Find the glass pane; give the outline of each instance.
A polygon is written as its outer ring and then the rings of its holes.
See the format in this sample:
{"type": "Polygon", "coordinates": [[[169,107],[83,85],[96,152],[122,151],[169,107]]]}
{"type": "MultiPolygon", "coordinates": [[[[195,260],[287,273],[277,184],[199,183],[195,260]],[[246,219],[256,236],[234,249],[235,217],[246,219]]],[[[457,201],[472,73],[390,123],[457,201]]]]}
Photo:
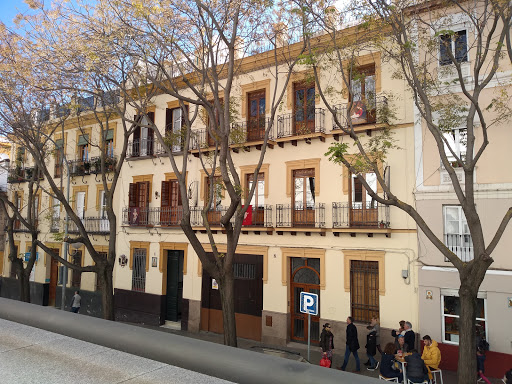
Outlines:
{"type": "Polygon", "coordinates": [[[458,222],[459,220],[459,207],[457,206],[445,206],[445,217],[447,221],[454,221],[458,222]]]}
{"type": "Polygon", "coordinates": [[[367,75],[365,78],[365,97],[368,105],[367,105],[369,110],[371,110],[375,109],[375,99],[376,95],[375,86],[375,76],[373,75],[367,75]]]}
{"type": "Polygon", "coordinates": [[[295,283],[310,284],[320,284],[320,281],[318,276],[316,272],[313,270],[309,268],[302,268],[295,273],[293,280],[295,283]]]}
{"type": "Polygon", "coordinates": [[[263,207],[265,203],[264,188],[264,180],[258,180],[257,193],[258,197],[258,201],[257,203],[258,207],[263,207]]]}
{"type": "MultiPolygon", "coordinates": [[[[251,205],[254,207],[256,203],[256,192],[255,195],[254,193],[250,202],[250,206],[251,205]]],[[[251,190],[253,183],[254,182],[250,181],[248,183],[248,193],[251,190]]]]}
{"type": "Polygon", "coordinates": [[[260,98],[259,101],[259,115],[265,116],[265,98],[260,98]]]}
{"type": "Polygon", "coordinates": [[[456,143],[455,137],[455,133],[456,132],[452,131],[451,132],[447,132],[443,133],[444,138],[445,138],[448,145],[444,142],[444,150],[447,157],[449,161],[453,161],[456,159],[455,158],[450,151],[450,147],[457,155],[458,151],[458,147],[456,143]]]}
{"type": "Polygon", "coordinates": [[[310,177],[306,179],[306,203],[308,208],[314,208],[315,200],[315,179],[314,177],[310,177]]]}
{"type": "Polygon", "coordinates": [[[444,313],[447,314],[460,316],[460,305],[459,298],[454,296],[444,296],[444,313]]]}
{"type": "Polygon", "coordinates": [[[256,100],[251,100],[250,107],[250,116],[252,117],[256,117],[258,114],[258,101],[256,100]]]}
{"type": "Polygon", "coordinates": [[[314,120],[315,118],[315,88],[311,88],[307,90],[307,120],[314,120]]]}
{"type": "Polygon", "coordinates": [[[295,204],[295,208],[301,208],[303,207],[304,199],[303,191],[304,185],[304,179],[302,178],[295,178],[295,183],[294,181],[295,187],[295,201],[294,199],[295,204]]]}
{"type": "Polygon", "coordinates": [[[294,313],[300,314],[300,294],[304,289],[301,287],[294,287],[294,313]]]}
{"type": "Polygon", "coordinates": [[[305,266],[305,259],[303,258],[291,258],[291,267],[292,273],[297,269],[303,266],[305,266]]]}
{"type": "Polygon", "coordinates": [[[467,39],[466,32],[465,30],[463,31],[459,31],[455,40],[455,58],[458,63],[467,61],[467,39]]]}
{"type": "Polygon", "coordinates": [[[477,299],[476,317],[479,318],[485,319],[485,314],[484,299],[477,299]]]}
{"type": "Polygon", "coordinates": [[[476,321],[476,331],[477,341],[478,343],[479,339],[483,339],[487,340],[486,325],[485,321],[476,321]]]}
{"type": "Polygon", "coordinates": [[[458,130],[458,140],[459,146],[458,153],[464,160],[467,150],[467,130],[465,129],[460,129],[462,130],[458,130]]]}
{"type": "Polygon", "coordinates": [[[303,121],[304,119],[304,90],[297,90],[296,93],[295,117],[296,122],[297,121],[303,121]]]}
{"type": "Polygon", "coordinates": [[[310,258],[308,258],[307,261],[307,265],[312,268],[319,273],[320,273],[320,259],[310,258]]]}
{"type": "Polygon", "coordinates": [[[459,342],[459,320],[458,318],[450,317],[446,317],[444,318],[445,324],[445,340],[457,343],[459,342]]]}
{"type": "Polygon", "coordinates": [[[361,94],[362,91],[361,86],[361,80],[359,79],[353,79],[351,83],[352,87],[353,97],[353,101],[359,101],[362,99],[361,94]]]}

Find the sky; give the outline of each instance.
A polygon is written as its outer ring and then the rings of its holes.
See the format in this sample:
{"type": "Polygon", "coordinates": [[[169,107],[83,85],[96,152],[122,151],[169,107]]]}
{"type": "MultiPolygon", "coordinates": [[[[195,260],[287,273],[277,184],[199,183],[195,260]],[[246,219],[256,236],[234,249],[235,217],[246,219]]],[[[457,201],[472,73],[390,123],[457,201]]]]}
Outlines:
{"type": "Polygon", "coordinates": [[[24,12],[30,8],[25,4],[23,0],[0,0],[0,21],[4,23],[5,25],[9,26],[13,25],[12,21],[16,15],[19,11],[24,12]]]}

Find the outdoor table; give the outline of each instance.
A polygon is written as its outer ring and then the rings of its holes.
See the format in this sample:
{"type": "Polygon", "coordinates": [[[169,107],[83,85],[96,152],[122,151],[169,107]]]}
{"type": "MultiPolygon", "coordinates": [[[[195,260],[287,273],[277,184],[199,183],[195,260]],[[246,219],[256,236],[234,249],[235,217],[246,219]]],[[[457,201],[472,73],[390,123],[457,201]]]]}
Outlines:
{"type": "Polygon", "coordinates": [[[412,353],[404,353],[401,358],[397,355],[399,354],[395,355],[395,360],[401,363],[402,367],[403,378],[404,380],[404,384],[407,384],[406,368],[406,364],[407,364],[404,357],[412,355],[412,353]]]}

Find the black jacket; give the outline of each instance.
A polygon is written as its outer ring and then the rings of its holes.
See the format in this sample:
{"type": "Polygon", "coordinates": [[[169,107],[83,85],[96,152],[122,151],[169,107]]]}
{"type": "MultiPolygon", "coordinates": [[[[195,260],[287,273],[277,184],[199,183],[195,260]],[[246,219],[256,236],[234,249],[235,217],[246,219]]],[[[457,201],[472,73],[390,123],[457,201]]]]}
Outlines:
{"type": "Polygon", "coordinates": [[[320,348],[321,346],[323,352],[326,352],[330,350],[334,349],[334,345],[333,340],[334,338],[332,332],[328,331],[324,328],[321,333],[320,338],[320,348]]]}
{"type": "MultiPolygon", "coordinates": [[[[410,348],[409,348],[407,343],[404,342],[404,344],[402,348],[402,352],[405,353],[409,352],[410,348]]],[[[397,352],[400,348],[400,346],[398,342],[395,345],[397,352]]]]}
{"type": "Polygon", "coordinates": [[[413,353],[412,355],[404,357],[407,364],[407,376],[413,378],[423,378],[428,371],[426,366],[419,353],[413,353]]]}
{"type": "Polygon", "coordinates": [[[384,353],[382,355],[380,368],[380,372],[383,376],[388,377],[395,377],[397,371],[393,369],[394,359],[394,355],[392,355],[384,353]]]}
{"type": "Polygon", "coordinates": [[[366,346],[367,353],[371,355],[371,356],[375,356],[376,354],[376,331],[371,331],[367,336],[367,342],[365,348],[366,346]]]}
{"type": "Polygon", "coordinates": [[[346,334],[346,343],[348,346],[351,352],[353,352],[357,351],[360,347],[358,340],[357,330],[356,326],[352,323],[351,323],[347,325],[346,334]]]}
{"type": "Polygon", "coordinates": [[[409,330],[405,332],[404,337],[405,340],[404,340],[410,350],[415,349],[415,340],[416,336],[414,331],[413,330],[409,330]]]}

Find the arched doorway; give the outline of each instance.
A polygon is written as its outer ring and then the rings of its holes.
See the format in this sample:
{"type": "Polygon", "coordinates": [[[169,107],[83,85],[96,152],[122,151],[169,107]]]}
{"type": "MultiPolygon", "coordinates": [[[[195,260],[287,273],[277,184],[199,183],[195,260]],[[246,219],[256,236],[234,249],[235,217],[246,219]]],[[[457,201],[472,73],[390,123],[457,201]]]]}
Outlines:
{"type": "MultiPolygon", "coordinates": [[[[319,296],[318,311],[320,315],[320,259],[316,258],[290,258],[291,294],[291,340],[301,342],[307,342],[308,338],[308,316],[300,311],[300,292],[306,292],[314,293],[319,296]]],[[[318,344],[320,332],[319,321],[320,316],[311,316],[311,344],[318,344]]]]}

